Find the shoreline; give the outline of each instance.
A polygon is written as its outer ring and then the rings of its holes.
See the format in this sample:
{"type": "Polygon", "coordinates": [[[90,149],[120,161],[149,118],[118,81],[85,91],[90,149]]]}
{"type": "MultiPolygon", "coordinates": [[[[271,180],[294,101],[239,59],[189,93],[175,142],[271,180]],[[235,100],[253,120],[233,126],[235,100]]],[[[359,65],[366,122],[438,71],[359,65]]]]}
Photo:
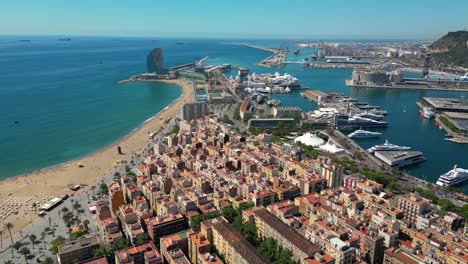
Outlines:
{"type": "Polygon", "coordinates": [[[21,206],[18,214],[12,214],[4,219],[2,219],[0,224],[13,223],[12,234],[14,234],[32,222],[39,215],[30,210],[29,206],[47,196],[54,197],[72,192],[67,187],[74,184],[83,184],[90,185],[98,182],[116,167],[116,160],[127,160],[136,152],[148,144],[148,131],[153,132],[158,130],[167,126],[164,122],[169,117],[173,118],[179,114],[181,104],[187,101],[191,102],[193,97],[192,84],[187,80],[176,79],[178,80],[156,80],[162,82],[176,84],[181,91],[181,95],[164,108],[146,120],[137,127],[115,141],[97,150],[68,161],[47,167],[0,180],[0,204],[11,198],[20,197],[32,197],[31,201],[25,206],[21,206]],[[123,154],[121,155],[116,152],[116,146],[121,146],[123,154]],[[81,163],[85,167],[79,168],[76,163],[81,163]]]}

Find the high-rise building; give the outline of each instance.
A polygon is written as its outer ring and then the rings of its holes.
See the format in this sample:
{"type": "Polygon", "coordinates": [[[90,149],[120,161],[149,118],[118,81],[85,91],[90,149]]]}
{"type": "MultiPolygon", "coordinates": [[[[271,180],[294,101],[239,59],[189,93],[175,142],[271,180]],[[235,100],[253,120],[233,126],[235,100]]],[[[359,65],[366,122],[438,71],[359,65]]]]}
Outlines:
{"type": "Polygon", "coordinates": [[[182,105],[181,109],[182,111],[181,112],[182,120],[188,120],[186,121],[195,120],[204,117],[208,112],[208,107],[206,103],[187,103],[182,105]]]}
{"type": "Polygon", "coordinates": [[[343,169],[340,165],[334,164],[322,164],[320,175],[327,180],[328,188],[332,188],[343,185],[343,169]]]}
{"type": "Polygon", "coordinates": [[[154,48],[147,56],[147,72],[152,73],[159,73],[157,74],[163,73],[163,53],[162,48],[154,48]]]}

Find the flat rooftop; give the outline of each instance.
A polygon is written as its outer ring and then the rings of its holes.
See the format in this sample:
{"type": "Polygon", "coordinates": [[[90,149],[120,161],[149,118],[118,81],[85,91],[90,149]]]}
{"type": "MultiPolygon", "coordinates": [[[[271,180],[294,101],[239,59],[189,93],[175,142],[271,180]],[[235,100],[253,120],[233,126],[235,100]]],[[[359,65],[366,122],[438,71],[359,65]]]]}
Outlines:
{"type": "Polygon", "coordinates": [[[321,252],[320,248],[306,239],[302,236],[295,232],[293,228],[285,224],[280,220],[274,216],[267,212],[265,208],[260,208],[253,211],[255,217],[258,217],[264,221],[268,225],[273,229],[284,237],[289,241],[296,247],[305,254],[309,257],[313,257],[315,253],[321,252]]]}
{"type": "Polygon", "coordinates": [[[419,151],[376,151],[374,155],[380,158],[384,158],[390,161],[390,162],[394,162],[418,156],[421,156],[423,153],[419,151]]]}
{"type": "Polygon", "coordinates": [[[444,114],[448,117],[452,119],[461,119],[466,120],[464,119],[468,120],[468,112],[466,113],[460,112],[456,112],[444,111],[444,114]]]}
{"type": "Polygon", "coordinates": [[[440,111],[447,110],[452,110],[458,112],[468,112],[468,100],[463,98],[447,98],[427,97],[423,97],[424,102],[425,101],[433,107],[440,111]]]}
{"type": "Polygon", "coordinates": [[[88,237],[72,241],[69,242],[58,247],[58,254],[64,254],[76,251],[81,249],[95,246],[99,246],[100,243],[98,238],[97,235],[96,236],[88,237]]]}

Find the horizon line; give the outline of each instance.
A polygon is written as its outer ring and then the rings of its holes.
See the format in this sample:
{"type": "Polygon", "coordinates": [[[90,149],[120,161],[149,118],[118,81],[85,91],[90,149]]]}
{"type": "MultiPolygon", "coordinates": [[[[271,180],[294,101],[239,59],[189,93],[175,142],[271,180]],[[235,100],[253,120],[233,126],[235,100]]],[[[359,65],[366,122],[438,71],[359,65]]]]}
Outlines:
{"type": "Polygon", "coordinates": [[[302,36],[286,36],[282,37],[278,36],[257,36],[259,37],[251,36],[215,36],[211,35],[203,36],[179,36],[175,35],[171,36],[165,35],[117,35],[93,34],[38,34],[34,33],[28,34],[8,34],[0,33],[0,37],[81,37],[112,38],[145,38],[149,39],[153,38],[168,39],[218,39],[222,40],[231,39],[260,40],[285,40],[308,41],[334,40],[341,41],[407,41],[432,41],[436,39],[428,37],[424,38],[418,37],[410,38],[406,38],[402,36],[398,37],[392,36],[387,37],[383,36],[371,36],[367,37],[361,36],[319,36],[315,37],[309,36],[310,37],[302,36]]]}

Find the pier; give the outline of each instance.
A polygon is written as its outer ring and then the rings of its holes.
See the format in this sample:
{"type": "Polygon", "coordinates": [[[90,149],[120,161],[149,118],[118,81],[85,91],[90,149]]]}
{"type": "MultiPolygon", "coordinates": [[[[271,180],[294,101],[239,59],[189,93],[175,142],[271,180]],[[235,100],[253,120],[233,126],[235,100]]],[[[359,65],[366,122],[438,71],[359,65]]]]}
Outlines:
{"type": "Polygon", "coordinates": [[[203,58],[194,62],[180,65],[171,67],[169,69],[170,72],[173,72],[190,68],[197,66],[201,64],[209,58],[208,56],[207,56],[203,58]]]}
{"type": "Polygon", "coordinates": [[[345,80],[345,84],[347,87],[366,88],[378,88],[399,89],[405,89],[422,90],[426,90],[447,91],[455,91],[468,92],[468,88],[455,87],[449,86],[445,87],[439,86],[414,85],[407,85],[393,84],[385,85],[363,84],[356,84],[352,83],[352,80],[345,80]]]}
{"type": "Polygon", "coordinates": [[[258,46],[248,44],[244,44],[247,46],[253,48],[271,52],[273,53],[272,55],[255,64],[259,66],[272,68],[282,64],[286,61],[287,57],[288,51],[280,49],[268,47],[258,46]]]}

